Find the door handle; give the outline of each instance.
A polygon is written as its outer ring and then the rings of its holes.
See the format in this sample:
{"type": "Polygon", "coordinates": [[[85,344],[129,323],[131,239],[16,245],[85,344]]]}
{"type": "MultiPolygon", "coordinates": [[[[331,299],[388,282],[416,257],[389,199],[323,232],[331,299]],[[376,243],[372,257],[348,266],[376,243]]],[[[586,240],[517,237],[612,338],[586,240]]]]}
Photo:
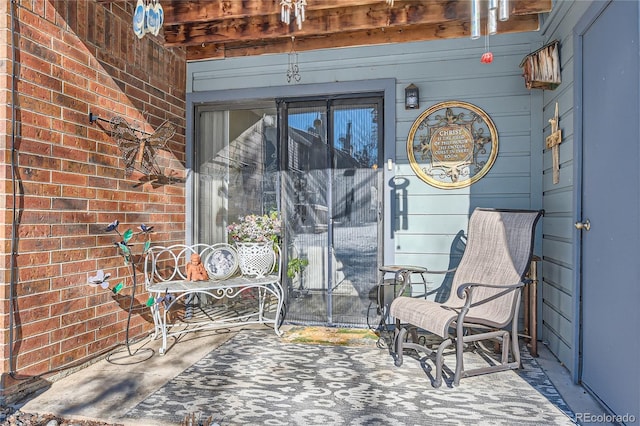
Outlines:
{"type": "Polygon", "coordinates": [[[591,226],[589,219],[587,219],[583,222],[576,222],[575,224],[575,228],[579,230],[583,230],[588,231],[590,230],[591,226]]]}

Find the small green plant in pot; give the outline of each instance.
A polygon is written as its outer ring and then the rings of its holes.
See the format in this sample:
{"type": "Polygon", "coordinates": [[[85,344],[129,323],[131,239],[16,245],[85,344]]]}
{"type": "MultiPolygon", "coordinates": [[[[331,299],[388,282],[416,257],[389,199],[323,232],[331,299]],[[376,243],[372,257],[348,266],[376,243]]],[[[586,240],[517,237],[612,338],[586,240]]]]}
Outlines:
{"type": "Polygon", "coordinates": [[[294,279],[298,275],[302,273],[309,263],[307,259],[296,258],[289,259],[287,266],[287,277],[290,279],[294,279]]]}

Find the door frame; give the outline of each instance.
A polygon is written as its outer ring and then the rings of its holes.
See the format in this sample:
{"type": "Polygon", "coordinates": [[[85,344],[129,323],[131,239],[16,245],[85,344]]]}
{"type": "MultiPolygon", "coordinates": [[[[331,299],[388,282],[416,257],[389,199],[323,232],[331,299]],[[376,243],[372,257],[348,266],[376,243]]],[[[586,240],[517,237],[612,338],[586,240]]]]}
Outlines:
{"type": "Polygon", "coordinates": [[[396,100],[397,84],[395,77],[378,79],[347,81],[332,83],[298,84],[257,88],[216,91],[188,92],[186,96],[186,131],[185,164],[187,175],[185,183],[186,201],[186,217],[190,218],[185,225],[185,240],[187,244],[193,243],[195,233],[193,228],[194,218],[197,213],[194,204],[196,194],[194,184],[197,180],[194,175],[195,125],[195,114],[196,106],[209,103],[222,104],[246,103],[258,99],[273,99],[275,104],[275,99],[284,97],[321,96],[346,94],[383,93],[383,120],[384,126],[382,158],[385,165],[384,174],[385,190],[383,196],[384,210],[382,219],[384,248],[383,259],[384,264],[394,264],[395,258],[394,244],[392,244],[394,223],[393,216],[393,191],[389,184],[395,178],[396,150],[396,109],[398,105],[404,105],[404,100],[396,100]],[[391,164],[395,167],[388,168],[386,164],[391,164]]]}
{"type": "MultiPolygon", "coordinates": [[[[605,2],[594,2],[583,15],[575,26],[573,31],[574,51],[574,110],[578,112],[574,114],[574,135],[573,154],[574,162],[573,177],[575,184],[573,199],[574,208],[573,217],[573,223],[582,221],[582,171],[583,153],[583,116],[583,37],[589,28],[611,1],[605,2]]],[[[582,272],[581,268],[582,246],[581,242],[582,232],[574,227],[573,232],[573,262],[575,269],[573,287],[574,292],[573,343],[573,363],[575,367],[572,372],[573,383],[579,383],[582,375],[582,289],[582,272]]]]}
{"type": "MultiPolygon", "coordinates": [[[[276,99],[278,115],[278,141],[280,154],[279,169],[282,174],[280,194],[283,221],[288,219],[287,201],[293,194],[295,184],[290,181],[290,174],[295,172],[291,163],[292,158],[288,148],[290,144],[291,115],[304,114],[318,114],[324,118],[325,126],[325,138],[321,139],[326,153],[325,158],[326,163],[322,167],[326,174],[327,186],[321,190],[311,182],[311,192],[325,193],[327,207],[326,230],[326,249],[322,257],[326,262],[322,286],[326,292],[322,303],[326,308],[326,317],[319,322],[331,325],[348,323],[333,320],[346,314],[334,310],[334,291],[339,285],[334,279],[338,270],[337,243],[348,241],[336,238],[336,219],[340,220],[337,205],[339,198],[335,196],[340,180],[337,176],[337,172],[351,170],[363,170],[361,166],[344,167],[337,164],[339,149],[335,133],[336,123],[336,114],[346,109],[375,110],[378,118],[378,130],[382,125],[382,132],[376,132],[376,161],[373,176],[378,194],[386,192],[383,183],[387,159],[383,157],[385,148],[384,94],[380,92],[352,93],[343,94],[299,97],[284,97],[276,99]]],[[[385,222],[376,209],[375,216],[376,230],[375,259],[372,263],[367,262],[369,272],[377,274],[375,284],[380,277],[379,266],[383,264],[386,245],[384,231],[385,222]]],[[[307,233],[283,226],[283,247],[289,247],[295,236],[307,233]],[[284,228],[292,231],[285,233],[284,228]]],[[[283,261],[287,262],[288,250],[283,251],[283,261]]],[[[363,208],[362,199],[360,195],[358,207],[363,208]]],[[[302,318],[294,318],[293,322],[302,321],[302,318]]],[[[376,197],[376,204],[380,207],[380,202],[376,197]]],[[[315,156],[316,166],[319,156],[315,156]]],[[[298,131],[307,130],[299,127],[298,131]]]]}
{"type": "MultiPolygon", "coordinates": [[[[574,53],[574,90],[573,97],[575,114],[574,115],[574,134],[573,157],[574,161],[573,176],[575,186],[573,196],[574,212],[573,223],[581,222],[583,218],[582,207],[583,144],[584,140],[583,129],[583,92],[584,88],[583,75],[583,37],[591,26],[611,3],[613,0],[602,2],[593,2],[574,27],[573,33],[574,53]]],[[[573,287],[574,291],[573,347],[577,348],[573,352],[573,365],[577,367],[572,370],[572,378],[574,383],[581,383],[583,363],[582,358],[583,345],[582,324],[582,238],[582,231],[574,228],[573,233],[572,255],[575,268],[573,287]]]]}

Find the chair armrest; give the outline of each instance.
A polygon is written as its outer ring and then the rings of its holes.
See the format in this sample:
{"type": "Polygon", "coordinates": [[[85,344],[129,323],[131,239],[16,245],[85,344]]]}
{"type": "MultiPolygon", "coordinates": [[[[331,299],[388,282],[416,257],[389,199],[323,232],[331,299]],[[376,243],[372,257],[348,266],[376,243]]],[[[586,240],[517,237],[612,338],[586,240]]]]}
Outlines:
{"type": "Polygon", "coordinates": [[[508,291],[515,290],[518,288],[522,287],[525,285],[524,281],[516,284],[510,285],[495,285],[476,283],[465,283],[459,286],[457,292],[457,296],[462,299],[465,298],[465,294],[472,290],[475,287],[498,288],[503,289],[508,291]]]}
{"type": "Polygon", "coordinates": [[[524,286],[524,282],[511,285],[495,285],[476,283],[465,283],[460,286],[457,291],[457,295],[460,299],[464,299],[465,301],[463,306],[455,307],[441,305],[442,308],[458,312],[458,321],[463,321],[468,310],[472,307],[481,305],[495,299],[524,286]],[[503,289],[503,291],[475,303],[472,303],[472,291],[474,287],[496,288],[503,289]]]}
{"type": "Polygon", "coordinates": [[[432,274],[446,274],[448,273],[455,272],[457,268],[458,267],[450,269],[437,271],[433,270],[426,269],[428,270],[423,273],[432,274]]]}

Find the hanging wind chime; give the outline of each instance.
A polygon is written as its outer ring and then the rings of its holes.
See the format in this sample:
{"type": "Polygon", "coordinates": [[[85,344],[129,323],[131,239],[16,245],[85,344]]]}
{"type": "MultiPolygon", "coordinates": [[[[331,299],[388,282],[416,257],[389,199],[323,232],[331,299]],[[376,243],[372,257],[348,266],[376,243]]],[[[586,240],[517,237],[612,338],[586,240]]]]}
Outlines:
{"type": "MultiPolygon", "coordinates": [[[[489,39],[490,35],[497,35],[497,21],[507,21],[509,18],[509,0],[488,0],[487,26],[485,36],[485,51],[481,57],[481,63],[486,63],[488,64],[493,62],[493,54],[490,50],[489,39]]],[[[471,0],[471,39],[474,40],[481,37],[481,0],[471,0]]]]}
{"type": "Polygon", "coordinates": [[[305,8],[307,4],[307,0],[281,0],[280,4],[281,6],[281,21],[287,25],[290,23],[292,12],[299,30],[302,28],[302,24],[305,20],[305,8]]]}
{"type": "Polygon", "coordinates": [[[292,81],[297,83],[301,80],[301,76],[299,72],[298,59],[298,54],[295,50],[295,38],[293,35],[291,38],[291,50],[288,55],[287,82],[291,83],[292,81]]]}

